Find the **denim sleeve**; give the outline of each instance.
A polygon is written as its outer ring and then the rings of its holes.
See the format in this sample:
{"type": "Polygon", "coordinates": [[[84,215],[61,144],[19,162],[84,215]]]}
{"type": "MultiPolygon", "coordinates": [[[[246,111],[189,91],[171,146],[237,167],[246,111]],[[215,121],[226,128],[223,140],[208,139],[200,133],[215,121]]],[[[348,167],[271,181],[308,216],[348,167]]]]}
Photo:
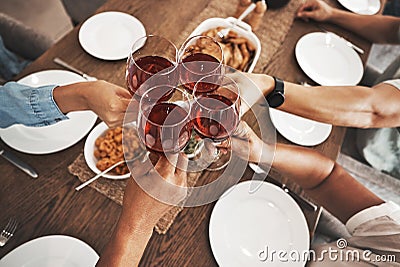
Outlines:
{"type": "Polygon", "coordinates": [[[14,124],[23,124],[27,126],[44,126],[53,124],[62,120],[68,119],[68,117],[61,112],[53,98],[53,91],[56,85],[52,85],[37,87],[36,88],[19,84],[15,82],[7,82],[4,86],[0,86],[0,128],[6,128],[14,124]]]}

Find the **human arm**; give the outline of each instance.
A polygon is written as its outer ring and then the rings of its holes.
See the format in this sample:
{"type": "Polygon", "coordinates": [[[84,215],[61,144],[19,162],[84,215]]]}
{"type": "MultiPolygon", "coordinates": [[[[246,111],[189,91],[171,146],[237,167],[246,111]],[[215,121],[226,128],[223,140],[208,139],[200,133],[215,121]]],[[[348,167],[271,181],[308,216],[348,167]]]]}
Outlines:
{"type": "Polygon", "coordinates": [[[248,161],[257,163],[261,165],[271,166],[285,177],[294,181],[302,187],[307,194],[333,214],[339,218],[342,222],[346,222],[349,218],[360,211],[372,206],[381,204],[383,201],[359,183],[352,177],[337,163],[314,150],[297,146],[282,144],[278,144],[275,146],[264,143],[251,129],[247,124],[241,121],[235,135],[231,140],[234,153],[248,161]],[[271,163],[271,153],[275,154],[271,163]]]}
{"type": "MultiPolygon", "coordinates": [[[[310,87],[296,84],[285,81],[285,102],[278,109],[307,118],[322,122],[340,126],[363,128],[372,128],[395,127],[400,126],[400,90],[391,84],[385,83],[381,83],[371,88],[362,86],[318,86],[310,87]]],[[[244,73],[244,75],[255,82],[265,96],[272,91],[274,84],[272,77],[264,74],[248,74],[244,73]]]]}
{"type": "Polygon", "coordinates": [[[69,119],[64,114],[71,111],[86,110],[93,110],[103,120],[110,126],[115,126],[121,124],[123,119],[126,108],[131,98],[129,92],[125,89],[103,81],[94,81],[61,86],[51,85],[38,87],[36,88],[12,82],[7,83],[0,88],[0,112],[1,118],[0,127],[5,128],[15,124],[23,124],[27,126],[43,126],[50,125],[62,120],[69,119]]]}
{"type": "Polygon", "coordinates": [[[122,124],[126,110],[131,100],[131,96],[128,90],[126,89],[105,81],[97,80],[99,81],[77,83],[63,86],[56,87],[53,92],[54,99],[60,109],[64,114],[72,111],[85,110],[91,110],[97,114],[109,127],[117,126],[122,124]]]}
{"type": "Polygon", "coordinates": [[[337,25],[354,32],[373,43],[391,43],[393,44],[400,43],[400,18],[391,16],[375,15],[361,15],[338,9],[332,7],[320,0],[309,0],[298,9],[296,16],[306,20],[311,19],[322,22],[329,22],[337,25]]]}
{"type": "Polygon", "coordinates": [[[162,188],[162,185],[158,183],[161,175],[162,180],[181,187],[174,191],[174,198],[172,203],[177,203],[186,196],[186,174],[187,160],[185,156],[175,154],[168,158],[170,161],[164,157],[160,158],[154,168],[149,167],[149,161],[140,164],[137,169],[141,169],[134,172],[135,178],[129,179],[124,195],[122,212],[116,227],[110,241],[101,255],[100,259],[96,266],[118,267],[129,266],[129,267],[138,265],[148,242],[152,234],[155,225],[159,219],[172,205],[166,204],[144,192],[140,181],[151,180],[154,187],[162,188]],[[141,186],[137,185],[139,180],[141,186]]]}

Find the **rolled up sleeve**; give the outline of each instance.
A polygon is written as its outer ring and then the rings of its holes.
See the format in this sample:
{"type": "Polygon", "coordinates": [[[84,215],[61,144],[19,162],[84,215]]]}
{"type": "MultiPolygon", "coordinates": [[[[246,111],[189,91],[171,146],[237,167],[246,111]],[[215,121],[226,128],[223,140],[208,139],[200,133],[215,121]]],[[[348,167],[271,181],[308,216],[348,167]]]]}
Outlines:
{"type": "Polygon", "coordinates": [[[19,84],[14,82],[9,82],[0,88],[0,115],[1,119],[0,124],[0,128],[6,128],[14,124],[22,124],[28,126],[47,126],[63,120],[68,119],[68,117],[62,113],[53,98],[53,91],[56,85],[52,85],[37,87],[36,88],[19,84]]]}

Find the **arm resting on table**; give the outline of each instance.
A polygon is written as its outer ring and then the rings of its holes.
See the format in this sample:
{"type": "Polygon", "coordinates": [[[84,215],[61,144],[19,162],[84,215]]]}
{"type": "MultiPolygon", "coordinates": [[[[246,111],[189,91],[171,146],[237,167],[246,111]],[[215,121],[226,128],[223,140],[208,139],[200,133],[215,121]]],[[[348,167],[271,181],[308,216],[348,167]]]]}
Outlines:
{"type": "Polygon", "coordinates": [[[335,162],[316,151],[306,148],[291,145],[277,144],[274,160],[272,166],[284,176],[294,181],[302,187],[308,195],[314,199],[319,204],[324,207],[343,222],[345,222],[356,213],[369,207],[381,204],[383,201],[357,181],[340,166],[335,162]]]}
{"type": "Polygon", "coordinates": [[[328,21],[356,33],[369,41],[373,43],[386,43],[395,44],[400,42],[399,29],[400,31],[400,18],[395,17],[391,16],[375,15],[361,15],[337,9],[333,9],[332,15],[328,21]]]}

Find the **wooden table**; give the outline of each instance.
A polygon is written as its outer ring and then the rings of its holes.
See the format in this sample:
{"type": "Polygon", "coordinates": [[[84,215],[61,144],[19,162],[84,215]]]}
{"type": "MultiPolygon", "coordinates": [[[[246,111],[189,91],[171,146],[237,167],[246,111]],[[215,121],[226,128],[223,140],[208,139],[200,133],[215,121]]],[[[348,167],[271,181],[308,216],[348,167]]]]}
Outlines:
{"type": "MultiPolygon", "coordinates": [[[[89,188],[77,193],[74,189],[79,183],[77,178],[68,173],[67,167],[83,151],[84,139],[75,145],[63,151],[48,155],[31,155],[15,152],[19,157],[34,167],[40,175],[39,180],[32,179],[1,158],[0,161],[1,176],[0,199],[0,225],[5,225],[9,217],[16,217],[20,223],[18,231],[5,247],[0,248],[0,258],[21,244],[40,236],[58,234],[73,236],[85,241],[100,254],[109,239],[121,210],[120,206],[104,196],[89,188]]],[[[153,234],[142,260],[141,265],[146,266],[216,266],[209,243],[208,232],[209,219],[214,203],[200,207],[184,209],[166,235],[153,234]]],[[[162,35],[174,42],[191,18],[206,7],[210,0],[196,1],[174,0],[152,0],[140,1],[110,0],[98,11],[115,10],[132,14],[142,21],[148,32],[162,35]]],[[[39,70],[61,68],[52,62],[54,57],[60,57],[72,65],[91,75],[119,85],[124,86],[124,76],[125,60],[109,62],[96,59],[83,51],[78,42],[78,28],[76,28],[23,71],[20,77],[39,70]]],[[[315,25],[296,20],[285,41],[270,63],[264,67],[264,71],[290,81],[308,80],[295,61],[294,48],[297,41],[304,34],[317,30],[315,25]]],[[[346,129],[335,126],[328,140],[314,148],[333,159],[337,157],[346,129]]],[[[326,27],[334,30],[363,48],[367,52],[361,57],[365,63],[370,46],[369,43],[343,30],[327,25],[326,27]]],[[[213,179],[213,173],[204,173],[201,179],[213,179]]],[[[251,177],[252,171],[247,168],[244,178],[251,177]]],[[[279,141],[286,142],[283,138],[279,136],[279,141]]],[[[0,145],[6,147],[1,141],[0,145]]]]}

